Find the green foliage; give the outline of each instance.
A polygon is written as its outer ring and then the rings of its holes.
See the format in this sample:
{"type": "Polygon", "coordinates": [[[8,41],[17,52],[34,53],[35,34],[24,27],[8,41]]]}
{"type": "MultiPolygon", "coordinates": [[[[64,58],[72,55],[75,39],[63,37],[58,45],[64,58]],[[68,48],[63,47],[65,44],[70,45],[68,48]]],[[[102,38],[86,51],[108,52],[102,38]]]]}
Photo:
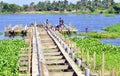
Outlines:
{"type": "Polygon", "coordinates": [[[21,7],[19,5],[13,4],[4,3],[2,0],[0,3],[0,9],[2,13],[10,12],[15,13],[21,11],[21,7]]]}
{"type": "Polygon", "coordinates": [[[29,6],[27,5],[23,5],[23,9],[24,11],[28,11],[29,6]]]}
{"type": "Polygon", "coordinates": [[[109,32],[120,33],[120,24],[114,24],[116,25],[112,25],[108,27],[103,29],[104,30],[109,32]]]}
{"type": "Polygon", "coordinates": [[[120,13],[120,3],[115,3],[113,7],[115,9],[116,13],[120,13]]]}
{"type": "Polygon", "coordinates": [[[21,48],[26,47],[25,42],[24,44],[24,40],[3,40],[1,41],[0,42],[0,75],[3,76],[18,76],[19,72],[19,69],[18,71],[19,66],[17,65],[18,59],[18,54],[22,53],[21,52],[21,50],[20,52],[21,48]]]}
{"type": "MultiPolygon", "coordinates": [[[[119,71],[120,73],[120,47],[118,46],[109,45],[102,43],[101,43],[99,39],[91,38],[71,38],[72,41],[76,42],[78,48],[79,47],[81,51],[84,47],[85,54],[83,55],[86,56],[86,52],[88,49],[90,53],[90,57],[93,58],[93,56],[94,50],[97,54],[97,70],[100,70],[101,69],[101,65],[102,61],[101,62],[102,58],[101,59],[102,55],[102,52],[105,52],[105,69],[108,70],[112,70],[114,67],[117,74],[120,74],[119,71]]],[[[91,66],[90,65],[91,69],[93,65],[92,64],[93,64],[91,60],[91,66]]],[[[79,53],[78,57],[81,57],[79,53]]]]}
{"type": "Polygon", "coordinates": [[[119,6],[120,4],[118,3],[114,3],[113,0],[109,1],[111,0],[106,0],[108,1],[104,0],[103,1],[99,0],[101,1],[95,0],[94,1],[88,0],[89,1],[85,0],[77,1],[75,5],[75,3],[72,3],[67,0],[62,0],[57,1],[52,1],[54,2],[46,1],[40,1],[36,4],[33,2],[32,2],[29,4],[28,5],[26,4],[21,7],[21,6],[14,4],[9,4],[2,1],[0,3],[0,13],[9,13],[7,12],[14,13],[23,11],[23,12],[27,11],[25,12],[30,11],[59,11],[63,13],[67,11],[73,13],[104,13],[105,10],[107,14],[108,13],[113,13],[118,12],[119,14],[119,6]]]}

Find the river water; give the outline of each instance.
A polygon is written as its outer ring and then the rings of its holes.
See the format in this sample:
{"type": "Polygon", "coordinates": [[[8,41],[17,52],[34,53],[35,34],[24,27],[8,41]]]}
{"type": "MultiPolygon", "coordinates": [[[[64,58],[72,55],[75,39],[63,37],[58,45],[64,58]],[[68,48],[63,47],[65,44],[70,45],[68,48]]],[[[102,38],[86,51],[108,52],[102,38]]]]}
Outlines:
{"type": "MultiPolygon", "coordinates": [[[[42,14],[0,14],[0,31],[4,32],[4,28],[10,24],[12,24],[12,26],[16,25],[17,24],[22,24],[24,26],[27,24],[28,25],[35,22],[41,24],[43,24],[47,18],[49,22],[52,25],[56,25],[60,22],[59,21],[60,16],[64,21],[65,24],[74,25],[78,30],[78,32],[82,32],[85,31],[85,28],[88,27],[88,31],[95,31],[102,32],[102,30],[101,29],[113,24],[120,23],[120,15],[117,15],[113,17],[107,17],[101,14],[92,15],[86,14],[79,14],[81,15],[73,14],[50,14],[46,15],[42,14]]],[[[4,39],[4,33],[1,37],[0,35],[0,39],[4,39]]],[[[107,41],[104,40],[102,41],[107,43],[109,40],[107,41]]],[[[112,41],[109,42],[111,44],[114,42],[112,41]]],[[[117,43],[117,45],[120,44],[120,43],[117,43]]],[[[120,39],[118,39],[119,40],[120,42],[120,39]]]]}

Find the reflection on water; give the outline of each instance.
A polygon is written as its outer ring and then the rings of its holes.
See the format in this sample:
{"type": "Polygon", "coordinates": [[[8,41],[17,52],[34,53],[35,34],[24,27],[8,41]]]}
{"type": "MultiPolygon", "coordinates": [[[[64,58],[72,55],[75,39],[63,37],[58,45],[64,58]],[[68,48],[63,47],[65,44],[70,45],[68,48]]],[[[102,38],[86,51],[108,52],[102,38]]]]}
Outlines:
{"type": "Polygon", "coordinates": [[[8,36],[3,38],[6,40],[11,40],[18,39],[22,39],[22,37],[20,36],[10,37],[8,36]]]}
{"type": "Polygon", "coordinates": [[[115,38],[117,39],[101,39],[102,44],[103,43],[110,44],[118,46],[120,46],[120,38],[115,38]]]}
{"type": "Polygon", "coordinates": [[[18,39],[22,39],[22,36],[16,36],[13,38],[14,37],[4,36],[4,34],[2,35],[0,35],[0,40],[9,40],[18,39]]]}

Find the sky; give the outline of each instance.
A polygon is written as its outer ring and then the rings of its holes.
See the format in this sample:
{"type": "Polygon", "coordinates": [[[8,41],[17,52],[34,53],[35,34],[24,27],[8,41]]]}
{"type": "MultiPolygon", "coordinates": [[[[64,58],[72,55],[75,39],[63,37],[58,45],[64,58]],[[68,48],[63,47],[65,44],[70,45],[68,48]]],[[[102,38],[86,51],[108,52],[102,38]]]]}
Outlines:
{"type": "MultiPolygon", "coordinates": [[[[5,2],[19,4],[17,5],[30,4],[31,2],[35,2],[36,3],[40,1],[48,1],[46,0],[0,0],[0,1],[4,1],[5,2]]],[[[69,0],[67,1],[75,3],[75,2],[79,0],[69,0]]],[[[120,0],[113,0],[116,2],[120,2],[120,0]]],[[[49,0],[52,1],[59,1],[57,0],[49,0]]]]}

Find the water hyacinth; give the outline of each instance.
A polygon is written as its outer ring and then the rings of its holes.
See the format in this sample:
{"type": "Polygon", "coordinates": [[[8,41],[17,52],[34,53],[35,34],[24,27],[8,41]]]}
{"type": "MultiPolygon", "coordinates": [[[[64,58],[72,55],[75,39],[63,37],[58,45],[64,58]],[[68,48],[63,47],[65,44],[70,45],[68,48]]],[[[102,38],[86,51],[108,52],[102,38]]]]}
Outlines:
{"type": "MultiPolygon", "coordinates": [[[[115,46],[102,43],[101,43],[99,39],[93,38],[70,38],[70,40],[76,42],[77,43],[77,47],[78,47],[82,50],[83,47],[85,52],[84,56],[86,56],[86,51],[89,50],[90,56],[92,58],[93,58],[94,50],[96,52],[97,56],[97,68],[95,69],[100,70],[101,69],[102,57],[102,52],[106,53],[105,54],[105,69],[108,70],[112,70],[114,67],[117,74],[118,75],[120,75],[119,71],[120,73],[120,47],[119,46],[115,46]]],[[[76,56],[80,58],[82,56],[76,56]]],[[[77,53],[76,55],[78,55],[77,53]]]]}
{"type": "Polygon", "coordinates": [[[20,67],[15,63],[17,63],[19,58],[18,55],[19,54],[21,53],[20,49],[21,51],[21,48],[26,47],[25,42],[24,44],[24,40],[1,40],[0,43],[0,76],[18,76],[19,72],[18,68],[20,67]]]}

